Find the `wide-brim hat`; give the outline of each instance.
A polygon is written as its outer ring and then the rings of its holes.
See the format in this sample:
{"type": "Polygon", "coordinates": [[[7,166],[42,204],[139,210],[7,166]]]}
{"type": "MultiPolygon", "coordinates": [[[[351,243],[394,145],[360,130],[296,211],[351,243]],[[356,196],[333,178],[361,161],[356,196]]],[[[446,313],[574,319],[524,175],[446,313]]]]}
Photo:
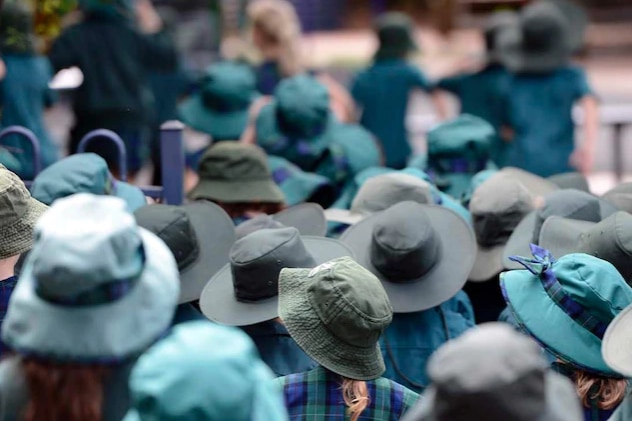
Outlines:
{"type": "Polygon", "coordinates": [[[605,361],[612,369],[628,378],[632,377],[632,331],[630,327],[632,324],[632,306],[628,306],[618,314],[616,318],[612,320],[607,329],[602,342],[602,354],[605,361]]]}
{"type": "Polygon", "coordinates": [[[468,278],[468,281],[475,282],[483,282],[489,280],[503,270],[503,255],[506,244],[501,244],[489,247],[485,247],[478,245],[474,264],[468,278]]]}
{"type": "Polygon", "coordinates": [[[521,15],[520,23],[506,28],[498,36],[499,48],[499,56],[504,65],[514,72],[523,73],[546,73],[554,70],[568,63],[573,49],[570,38],[570,31],[568,27],[568,22],[557,7],[547,2],[538,2],[526,8],[521,15]],[[538,39],[534,48],[528,48],[528,36],[524,34],[529,30],[531,26],[534,34],[542,38],[546,37],[546,40],[538,39]],[[542,20],[549,20],[544,25],[542,20]],[[551,22],[555,22],[553,27],[551,22]],[[544,31],[549,31],[545,35],[544,31]]]}
{"type": "MultiPolygon", "coordinates": [[[[246,326],[273,319],[279,316],[278,304],[279,300],[278,296],[255,302],[244,302],[237,299],[234,292],[233,275],[230,264],[226,264],[208,283],[200,296],[200,306],[203,313],[213,321],[223,324],[237,326],[246,326]]],[[[339,241],[322,237],[300,236],[306,249],[318,265],[340,257],[353,256],[353,251],[346,245],[339,241]]]]}
{"type": "Polygon", "coordinates": [[[327,224],[324,211],[318,204],[312,203],[304,203],[283,210],[273,215],[258,215],[240,224],[236,228],[236,235],[238,240],[253,232],[263,229],[290,227],[296,228],[302,236],[310,236],[325,237],[327,230],[327,224]]]}
{"type": "Polygon", "coordinates": [[[138,187],[128,183],[116,180],[113,180],[113,190],[112,195],[121,199],[124,200],[127,205],[128,210],[132,212],[147,204],[147,200],[142,190],[138,187]]]}
{"type": "Polygon", "coordinates": [[[505,167],[500,170],[499,173],[517,180],[534,196],[544,196],[555,191],[561,189],[552,181],[516,167],[505,167]]]}
{"type": "Polygon", "coordinates": [[[41,215],[48,210],[48,206],[33,198],[26,198],[26,204],[25,213],[14,221],[15,222],[2,228],[2,237],[0,240],[0,259],[4,259],[22,254],[30,250],[33,245],[34,237],[33,235],[35,226],[41,215]]]}
{"type": "Polygon", "coordinates": [[[341,241],[349,245],[354,252],[357,261],[378,277],[387,293],[395,313],[414,312],[432,308],[448,300],[458,293],[464,286],[474,263],[476,243],[473,232],[464,219],[451,210],[439,206],[416,204],[419,211],[424,213],[437,234],[438,242],[438,257],[433,267],[420,277],[402,282],[390,280],[376,268],[371,259],[374,229],[381,219],[384,211],[371,216],[348,228],[341,237],[341,241]]]}
{"type": "Polygon", "coordinates": [[[558,258],[568,254],[580,252],[586,252],[580,250],[580,241],[582,234],[598,223],[551,216],[543,223],[540,236],[540,246],[550,251],[552,255],[558,258]]]}
{"type": "Polygon", "coordinates": [[[578,172],[570,172],[554,175],[547,178],[547,179],[562,189],[574,189],[591,193],[589,186],[588,181],[584,175],[578,172]]]}
{"type": "Polygon", "coordinates": [[[178,276],[173,256],[165,244],[158,237],[146,230],[139,228],[140,237],[146,253],[144,268],[136,284],[122,297],[114,301],[92,306],[56,305],[41,298],[37,291],[37,280],[34,276],[32,262],[34,255],[30,255],[11,298],[7,314],[2,325],[2,341],[18,354],[33,356],[48,360],[90,363],[116,363],[141,353],[165,333],[172,321],[179,287],[178,276]]]}
{"type": "Polygon", "coordinates": [[[220,140],[238,140],[248,124],[249,112],[247,107],[243,109],[223,112],[217,111],[205,106],[203,102],[201,94],[196,94],[184,102],[179,106],[178,113],[184,124],[197,131],[210,135],[215,141],[220,140]]]}
{"type": "Polygon", "coordinates": [[[293,206],[305,202],[315,202],[324,207],[330,206],[336,199],[337,190],[333,183],[325,176],[311,172],[304,171],[284,158],[270,155],[268,158],[268,164],[272,173],[272,177],[283,193],[285,197],[287,206],[293,206]]]}
{"type": "Polygon", "coordinates": [[[204,199],[228,203],[256,202],[284,203],[285,196],[272,179],[246,180],[204,179],[200,179],[198,183],[191,191],[188,195],[192,200],[204,199]]]}

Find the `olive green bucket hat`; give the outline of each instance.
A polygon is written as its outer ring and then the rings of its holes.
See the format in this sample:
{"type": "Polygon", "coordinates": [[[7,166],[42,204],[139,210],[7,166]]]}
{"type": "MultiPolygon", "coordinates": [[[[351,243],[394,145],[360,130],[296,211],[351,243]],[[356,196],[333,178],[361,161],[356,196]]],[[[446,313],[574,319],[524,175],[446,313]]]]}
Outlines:
{"type": "Polygon", "coordinates": [[[228,203],[253,202],[284,203],[285,199],[283,193],[275,183],[268,165],[266,154],[259,147],[233,142],[221,142],[209,148],[204,154],[201,159],[198,171],[199,175],[199,182],[189,194],[189,198],[193,200],[203,199],[228,203]]]}
{"type": "Polygon", "coordinates": [[[0,164],[0,259],[4,259],[22,254],[32,248],[33,242],[33,234],[36,223],[39,218],[49,207],[33,198],[20,178],[0,164]]]}
{"type": "Polygon", "coordinates": [[[380,337],[392,320],[392,309],[386,293],[380,282],[373,274],[349,257],[343,257],[323,264],[312,269],[282,269],[279,280],[279,314],[292,338],[314,360],[327,369],[341,376],[356,380],[372,380],[380,377],[385,370],[385,366],[378,342],[380,337]]]}

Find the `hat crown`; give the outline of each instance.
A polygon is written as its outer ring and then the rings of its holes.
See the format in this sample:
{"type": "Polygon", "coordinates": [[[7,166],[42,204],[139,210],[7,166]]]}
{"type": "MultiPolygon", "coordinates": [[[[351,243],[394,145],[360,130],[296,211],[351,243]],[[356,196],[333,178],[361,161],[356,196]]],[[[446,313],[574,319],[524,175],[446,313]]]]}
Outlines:
{"type": "Polygon", "coordinates": [[[323,324],[336,338],[349,345],[361,348],[370,348],[375,346],[384,330],[390,323],[392,319],[392,309],[386,293],[380,282],[373,274],[349,257],[343,257],[318,266],[311,271],[306,281],[310,284],[307,289],[309,302],[323,324]]]}
{"type": "Polygon", "coordinates": [[[492,141],[495,135],[495,129],[486,121],[480,118],[468,114],[464,114],[452,120],[439,125],[428,133],[428,151],[429,159],[440,157],[464,157],[467,159],[477,159],[488,156],[492,141]]]}
{"type": "Polygon", "coordinates": [[[142,243],[138,228],[132,216],[126,210],[125,203],[118,198],[80,194],[58,200],[40,219],[35,230],[35,242],[29,260],[38,289],[44,299],[70,299],[99,287],[113,282],[138,278],[143,269],[144,259],[142,243]]]}
{"type": "Polygon", "coordinates": [[[281,82],[275,92],[274,96],[277,103],[277,123],[282,133],[293,138],[308,138],[318,135],[324,131],[330,119],[329,94],[326,88],[312,76],[306,75],[298,75],[281,82]]]}
{"type": "Polygon", "coordinates": [[[256,301],[273,297],[278,295],[278,281],[281,270],[285,268],[310,268],[316,266],[316,262],[305,246],[297,229],[289,227],[274,229],[263,229],[252,233],[237,241],[231,250],[230,257],[230,263],[233,276],[233,284],[236,298],[241,301],[256,301]]]}
{"type": "Polygon", "coordinates": [[[234,142],[222,142],[209,148],[202,158],[199,170],[200,178],[204,179],[234,181],[246,180],[250,181],[255,180],[263,180],[272,178],[268,167],[265,153],[258,147],[251,145],[246,145],[234,142]]]}
{"type": "Polygon", "coordinates": [[[552,5],[544,3],[539,3],[527,8],[524,13],[522,23],[522,29],[524,40],[525,49],[528,51],[540,51],[547,50],[552,44],[552,40],[560,39],[564,37],[568,29],[566,28],[567,24],[559,9],[552,5]]]}
{"type": "Polygon", "coordinates": [[[429,183],[417,177],[408,174],[398,173],[388,173],[370,178],[361,186],[351,206],[351,211],[357,213],[366,214],[370,214],[385,210],[394,205],[403,201],[413,201],[418,203],[427,204],[434,203],[429,183]]]}
{"type": "Polygon", "coordinates": [[[282,223],[273,218],[271,215],[262,214],[254,217],[238,225],[235,229],[237,241],[255,232],[265,229],[278,229],[286,227],[282,223]]]}
{"type": "Polygon", "coordinates": [[[183,271],[192,263],[196,260],[199,255],[199,247],[196,235],[195,230],[187,213],[182,208],[175,206],[158,204],[154,205],[149,205],[139,209],[134,214],[138,225],[157,235],[167,246],[174,256],[178,266],[179,271],[183,271]]]}
{"type": "Polygon", "coordinates": [[[222,62],[209,67],[203,82],[202,95],[205,106],[215,110],[228,112],[246,109],[251,102],[256,92],[256,80],[253,72],[247,65],[228,62],[222,62]]]}
{"type": "Polygon", "coordinates": [[[26,214],[31,196],[28,190],[22,181],[18,176],[2,166],[0,169],[0,227],[8,227],[12,226],[21,218],[26,214]]]}
{"type": "Polygon", "coordinates": [[[440,242],[439,237],[423,207],[413,202],[402,202],[390,208],[377,216],[377,220],[372,234],[371,251],[371,262],[375,268],[392,282],[403,282],[419,278],[429,272],[440,259],[440,242]]]}

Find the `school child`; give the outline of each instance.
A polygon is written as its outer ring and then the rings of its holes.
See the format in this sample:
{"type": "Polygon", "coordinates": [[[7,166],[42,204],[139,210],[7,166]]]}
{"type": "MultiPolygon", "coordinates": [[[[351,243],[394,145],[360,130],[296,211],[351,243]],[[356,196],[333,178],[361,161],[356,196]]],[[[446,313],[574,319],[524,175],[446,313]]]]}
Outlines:
{"type": "Polygon", "coordinates": [[[505,163],[506,148],[510,145],[501,138],[506,96],[509,92],[510,74],[500,62],[498,51],[498,36],[502,29],[509,25],[514,25],[518,18],[514,12],[503,11],[494,13],[488,20],[484,32],[484,38],[486,53],[486,60],[482,69],[474,72],[466,72],[443,78],[437,82],[437,88],[452,93],[458,98],[460,105],[460,113],[479,117],[490,123],[496,131],[496,135],[490,149],[490,159],[499,167],[503,167],[505,163]]]}
{"type": "Polygon", "coordinates": [[[319,364],[315,369],[279,378],[275,381],[283,392],[290,420],[307,416],[314,421],[325,421],[334,418],[355,421],[363,419],[397,420],[413,406],[420,396],[392,380],[380,376],[386,371],[378,340],[392,320],[392,310],[387,294],[377,278],[350,257],[342,257],[313,268],[284,268],[279,277],[279,315],[291,336],[304,351],[319,364]]]}
{"type": "Polygon", "coordinates": [[[407,61],[407,57],[418,48],[414,38],[413,25],[408,16],[398,13],[388,13],[379,18],[376,30],[379,46],[374,56],[372,65],[359,73],[352,84],[351,93],[361,113],[360,123],[378,138],[386,159],[386,166],[396,169],[401,169],[405,167],[412,150],[408,140],[405,121],[410,94],[417,88],[429,92],[432,86],[422,71],[407,61]]]}
{"type": "MultiPolygon", "coordinates": [[[[0,48],[6,68],[6,77],[0,80],[0,127],[4,128],[14,125],[26,127],[33,132],[39,141],[42,166],[47,167],[58,159],[59,151],[47,132],[44,121],[44,108],[52,106],[55,98],[48,85],[52,75],[52,68],[47,58],[37,54],[37,41],[33,26],[34,19],[32,11],[24,1],[7,1],[0,10],[0,48]]],[[[28,180],[34,178],[33,152],[29,142],[21,137],[13,135],[3,140],[3,146],[7,148],[18,161],[19,167],[17,174],[28,180]]]]}
{"type": "MultiPolygon", "coordinates": [[[[359,263],[370,270],[381,282],[388,296],[394,311],[393,321],[386,329],[380,340],[380,346],[385,357],[386,371],[385,376],[419,393],[423,392],[429,383],[426,368],[427,360],[436,349],[474,326],[473,318],[464,308],[458,309],[459,295],[473,266],[476,252],[476,245],[473,233],[467,223],[453,211],[437,206],[405,201],[364,219],[351,227],[341,236],[341,240],[352,248],[359,263]]],[[[471,313],[471,305],[465,295],[467,305],[471,313]]]]}
{"type": "Polygon", "coordinates": [[[82,193],[59,200],[42,216],[35,227],[34,244],[10,301],[8,311],[2,327],[2,340],[15,353],[0,363],[0,398],[2,402],[1,418],[6,419],[22,419],[28,421],[48,419],[113,421],[122,419],[131,405],[128,383],[129,374],[138,356],[165,335],[173,317],[179,293],[178,273],[175,261],[170,251],[158,237],[138,227],[121,199],[82,193]]]}
{"type": "Polygon", "coordinates": [[[601,353],[602,341],[608,325],[621,311],[632,303],[632,290],[612,264],[593,256],[578,253],[565,255],[557,260],[547,250],[532,244],[531,250],[533,257],[513,256],[513,260],[522,265],[526,270],[513,270],[501,274],[501,287],[508,306],[520,329],[532,336],[553,359],[552,368],[571,379],[575,384],[577,393],[581,400],[586,421],[606,421],[624,398],[628,384],[625,378],[606,364],[601,353]]]}
{"type": "Polygon", "coordinates": [[[547,2],[536,2],[523,10],[518,24],[501,32],[499,40],[501,61],[514,75],[511,80],[511,90],[507,100],[507,112],[506,123],[513,133],[512,145],[506,164],[523,169],[544,177],[577,170],[585,174],[591,171],[598,132],[598,113],[596,100],[583,69],[569,63],[572,48],[567,21],[557,7],[547,2]],[[575,137],[575,126],[572,115],[573,107],[578,104],[583,108],[583,139],[576,144],[575,137]]]}
{"type": "MultiPolygon", "coordinates": [[[[124,140],[127,150],[128,169],[132,177],[138,172],[149,156],[149,142],[151,131],[153,101],[147,79],[150,71],[175,71],[177,64],[177,56],[173,47],[161,31],[162,23],[149,0],[80,0],[79,5],[84,15],[82,21],[65,29],[52,45],[49,57],[55,71],[75,66],[82,70],[84,78],[83,84],[73,93],[73,106],[76,122],[72,131],[71,152],[75,152],[81,138],[92,130],[106,128],[114,131],[124,140]],[[133,22],[138,17],[139,27],[133,22]]],[[[116,160],[115,150],[108,144],[95,142],[92,150],[104,156],[113,170],[116,160]]]]}
{"type": "Polygon", "coordinates": [[[225,266],[215,275],[204,289],[200,299],[201,309],[208,318],[217,323],[240,327],[253,339],[262,358],[277,377],[312,370],[317,364],[303,352],[291,337],[283,323],[279,320],[278,299],[278,284],[279,274],[283,268],[308,267],[312,268],[335,258],[353,255],[352,251],[341,242],[323,237],[302,236],[296,228],[282,227],[255,231],[238,240],[230,252],[230,263],[225,266]]]}

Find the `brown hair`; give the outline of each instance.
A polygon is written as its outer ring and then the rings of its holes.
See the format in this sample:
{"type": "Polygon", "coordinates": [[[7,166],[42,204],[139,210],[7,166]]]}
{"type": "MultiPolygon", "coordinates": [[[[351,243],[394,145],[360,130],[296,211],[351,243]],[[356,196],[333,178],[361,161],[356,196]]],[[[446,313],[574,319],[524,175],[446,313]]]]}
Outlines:
{"type": "Polygon", "coordinates": [[[224,209],[225,212],[232,218],[237,218],[248,214],[249,213],[263,213],[269,215],[275,214],[281,211],[285,208],[285,204],[281,203],[265,202],[249,202],[229,203],[217,201],[212,201],[224,209]]]}
{"type": "Polygon", "coordinates": [[[617,407],[625,397],[628,381],[624,379],[619,379],[603,377],[592,374],[579,370],[575,370],[575,381],[577,393],[582,402],[583,406],[588,408],[596,404],[599,409],[609,410],[617,407]]]}
{"type": "Polygon", "coordinates": [[[98,421],[102,420],[103,392],[103,382],[109,371],[107,367],[94,365],[64,364],[46,362],[25,358],[21,362],[29,392],[30,400],[24,412],[23,421],[39,421],[45,419],[51,421],[98,421]]]}
{"type": "Polygon", "coordinates": [[[344,401],[347,407],[351,421],[357,421],[360,416],[369,404],[370,399],[366,382],[349,379],[343,377],[341,387],[344,401]]]}

